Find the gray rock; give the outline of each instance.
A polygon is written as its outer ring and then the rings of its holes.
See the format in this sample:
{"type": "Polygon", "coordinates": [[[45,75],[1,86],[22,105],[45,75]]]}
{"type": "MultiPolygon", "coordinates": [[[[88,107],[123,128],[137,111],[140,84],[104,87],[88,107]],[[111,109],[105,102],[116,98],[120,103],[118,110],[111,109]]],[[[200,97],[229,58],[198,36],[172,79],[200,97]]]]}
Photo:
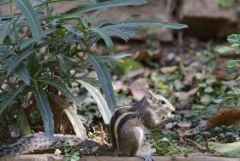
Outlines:
{"type": "Polygon", "coordinates": [[[231,33],[237,32],[238,22],[237,12],[236,9],[232,8],[220,8],[218,3],[217,0],[182,0],[182,2],[181,7],[179,11],[179,15],[181,22],[186,23],[190,27],[184,31],[189,34],[200,38],[204,38],[223,37],[231,33]]]}

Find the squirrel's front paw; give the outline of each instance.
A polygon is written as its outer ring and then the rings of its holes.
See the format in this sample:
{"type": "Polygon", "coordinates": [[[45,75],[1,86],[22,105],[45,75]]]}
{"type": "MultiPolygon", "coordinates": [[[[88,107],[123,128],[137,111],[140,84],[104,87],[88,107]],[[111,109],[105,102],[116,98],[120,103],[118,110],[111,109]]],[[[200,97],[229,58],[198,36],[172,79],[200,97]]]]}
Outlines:
{"type": "Polygon", "coordinates": [[[154,160],[151,155],[139,156],[140,155],[136,156],[145,160],[143,161],[154,161],[154,160]]]}

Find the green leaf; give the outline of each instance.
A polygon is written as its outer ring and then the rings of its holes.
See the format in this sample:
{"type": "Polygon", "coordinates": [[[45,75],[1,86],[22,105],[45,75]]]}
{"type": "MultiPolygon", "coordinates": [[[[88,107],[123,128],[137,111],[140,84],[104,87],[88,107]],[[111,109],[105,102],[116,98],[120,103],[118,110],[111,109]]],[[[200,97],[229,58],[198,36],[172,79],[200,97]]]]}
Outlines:
{"type": "Polygon", "coordinates": [[[240,43],[238,47],[234,47],[234,50],[236,54],[240,54],[240,43]]]}
{"type": "Polygon", "coordinates": [[[38,16],[33,9],[29,1],[27,0],[15,0],[15,2],[17,5],[19,7],[26,18],[32,32],[33,36],[36,41],[40,40],[43,34],[43,29],[42,29],[40,20],[38,16]]]}
{"type": "Polygon", "coordinates": [[[47,136],[50,138],[52,138],[54,133],[54,127],[53,114],[50,106],[48,101],[46,93],[41,89],[39,87],[37,83],[35,81],[34,86],[33,92],[35,99],[35,100],[37,104],[38,110],[39,110],[44,124],[44,128],[47,136]]]}
{"type": "Polygon", "coordinates": [[[116,71],[120,74],[126,74],[126,75],[131,72],[139,70],[144,70],[144,69],[143,65],[139,62],[135,60],[127,58],[126,58],[122,61],[120,61],[116,63],[116,71]]]}
{"type": "Polygon", "coordinates": [[[215,50],[221,54],[225,54],[232,53],[234,52],[234,49],[230,47],[225,46],[223,47],[218,48],[215,50]]]}
{"type": "Polygon", "coordinates": [[[69,14],[62,15],[60,18],[64,17],[65,18],[69,17],[73,17],[81,15],[83,13],[91,11],[107,9],[108,8],[114,7],[131,6],[141,5],[147,3],[147,1],[145,0],[112,0],[110,1],[102,2],[90,5],[84,8],[82,8],[78,9],[73,12],[69,14]]]}
{"type": "Polygon", "coordinates": [[[10,24],[12,23],[8,22],[5,22],[7,23],[2,23],[0,26],[0,32],[1,30],[0,35],[0,44],[3,44],[3,42],[5,38],[8,34],[10,30],[10,24]]]}
{"type": "Polygon", "coordinates": [[[180,29],[187,28],[188,26],[184,24],[176,23],[167,22],[158,20],[148,20],[140,19],[137,19],[133,20],[127,20],[118,22],[114,24],[108,25],[110,26],[103,27],[103,29],[110,27],[116,26],[119,27],[135,27],[146,26],[150,26],[150,25],[166,27],[174,29],[180,29]]]}
{"type": "Polygon", "coordinates": [[[28,85],[30,84],[30,78],[28,70],[26,66],[24,65],[22,65],[18,67],[16,71],[20,78],[28,85]]]}
{"type": "Polygon", "coordinates": [[[118,61],[123,58],[130,56],[131,56],[131,54],[123,52],[119,52],[119,53],[113,55],[101,56],[94,56],[102,62],[105,63],[114,63],[118,61]]]}
{"type": "Polygon", "coordinates": [[[79,38],[81,38],[85,35],[84,34],[71,25],[67,24],[65,24],[62,26],[70,32],[74,34],[79,38]]]}
{"type": "Polygon", "coordinates": [[[108,34],[102,29],[98,28],[92,28],[89,30],[95,33],[96,33],[101,36],[105,43],[107,47],[110,52],[114,52],[115,50],[112,40],[108,34]]]}
{"type": "Polygon", "coordinates": [[[126,56],[130,56],[132,55],[124,52],[120,52],[118,53],[113,55],[101,56],[95,56],[96,58],[97,59],[108,66],[110,68],[115,68],[115,66],[117,62],[118,61],[123,58],[128,57],[126,56]]]}
{"type": "Polygon", "coordinates": [[[93,86],[86,82],[82,80],[78,80],[78,82],[82,84],[82,86],[83,86],[88,90],[91,95],[95,100],[98,106],[100,112],[103,118],[105,124],[109,124],[110,122],[110,120],[112,116],[112,114],[108,107],[108,106],[104,98],[100,92],[93,86]]]}
{"type": "Polygon", "coordinates": [[[37,73],[42,67],[39,63],[38,56],[37,58],[37,53],[33,53],[35,54],[31,54],[28,58],[27,63],[27,67],[29,71],[30,76],[33,77],[36,75],[34,74],[38,74],[37,73]]]}
{"type": "Polygon", "coordinates": [[[208,86],[208,87],[204,89],[204,92],[208,93],[212,93],[214,90],[212,87],[208,86]]]}
{"type": "Polygon", "coordinates": [[[70,92],[64,83],[64,81],[63,83],[60,79],[56,78],[46,77],[41,77],[43,78],[40,78],[36,81],[42,82],[42,83],[50,85],[56,88],[65,96],[69,98],[77,104],[81,105],[81,104],[77,98],[70,92]]]}
{"type": "Polygon", "coordinates": [[[31,49],[29,46],[29,49],[27,49],[24,51],[20,53],[19,54],[19,55],[14,56],[8,59],[7,66],[8,66],[7,68],[7,72],[8,76],[12,71],[14,71],[17,66],[21,63],[22,63],[22,61],[29,57],[31,54],[35,52],[39,49],[45,46],[47,46],[55,42],[52,41],[46,41],[42,43],[35,47],[31,47],[31,49]]]}
{"type": "Polygon", "coordinates": [[[239,66],[239,61],[237,60],[229,60],[227,63],[227,67],[231,67],[230,68],[234,67],[239,66]]]}
{"type": "Polygon", "coordinates": [[[59,63],[60,67],[63,72],[63,73],[67,75],[70,70],[69,66],[68,66],[63,58],[63,55],[59,54],[61,55],[57,55],[57,59],[59,63]]]}
{"type": "Polygon", "coordinates": [[[227,8],[233,5],[234,4],[234,0],[218,0],[218,3],[220,7],[227,8]]]}
{"type": "Polygon", "coordinates": [[[26,86],[25,84],[22,84],[18,86],[14,92],[12,92],[12,93],[9,98],[8,96],[7,99],[6,99],[1,103],[0,110],[0,114],[9,106],[10,106],[12,102],[18,95],[19,94],[23,91],[26,86]]]}
{"type": "Polygon", "coordinates": [[[230,44],[239,43],[240,43],[240,34],[232,34],[230,35],[229,35],[227,39],[230,44]]]}
{"type": "Polygon", "coordinates": [[[39,8],[37,7],[45,6],[51,4],[57,3],[61,3],[65,1],[68,2],[74,1],[81,2],[85,4],[86,3],[90,3],[86,1],[89,1],[87,0],[52,0],[50,1],[41,1],[41,3],[36,5],[36,6],[33,7],[35,8],[39,8]]]}
{"type": "Polygon", "coordinates": [[[30,49],[25,51],[19,55],[14,56],[14,57],[9,59],[7,63],[8,66],[7,71],[7,75],[8,75],[13,71],[15,70],[18,65],[19,67],[19,64],[34,52],[34,49],[30,48],[30,49]]]}
{"type": "Polygon", "coordinates": [[[212,142],[209,142],[208,145],[209,149],[212,150],[213,150],[222,155],[226,157],[236,158],[240,158],[240,142],[226,143],[224,144],[212,142]]]}
{"type": "Polygon", "coordinates": [[[98,79],[103,90],[105,97],[106,100],[110,110],[111,110],[112,114],[115,111],[116,107],[116,103],[115,99],[114,94],[112,83],[110,75],[105,65],[100,61],[94,55],[90,54],[88,56],[88,60],[89,62],[93,67],[97,74],[98,79]]]}

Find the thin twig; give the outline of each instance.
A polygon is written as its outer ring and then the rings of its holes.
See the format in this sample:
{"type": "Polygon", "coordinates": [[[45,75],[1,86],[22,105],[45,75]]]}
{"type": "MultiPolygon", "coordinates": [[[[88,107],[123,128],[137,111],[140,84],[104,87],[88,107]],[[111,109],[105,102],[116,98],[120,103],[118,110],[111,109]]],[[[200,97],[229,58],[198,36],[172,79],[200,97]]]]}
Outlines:
{"type": "Polygon", "coordinates": [[[201,146],[201,145],[194,141],[188,138],[184,138],[185,141],[188,142],[198,149],[198,150],[202,152],[206,152],[206,149],[201,146]]]}

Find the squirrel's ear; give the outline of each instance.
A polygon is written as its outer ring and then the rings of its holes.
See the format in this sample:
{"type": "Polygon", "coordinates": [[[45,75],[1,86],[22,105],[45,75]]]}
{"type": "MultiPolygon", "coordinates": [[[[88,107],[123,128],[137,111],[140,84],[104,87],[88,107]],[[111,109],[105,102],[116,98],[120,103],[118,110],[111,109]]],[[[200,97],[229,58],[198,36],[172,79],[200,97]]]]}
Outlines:
{"type": "Polygon", "coordinates": [[[152,100],[152,99],[154,96],[153,92],[150,90],[148,90],[145,95],[145,96],[151,100],[152,100]]]}

